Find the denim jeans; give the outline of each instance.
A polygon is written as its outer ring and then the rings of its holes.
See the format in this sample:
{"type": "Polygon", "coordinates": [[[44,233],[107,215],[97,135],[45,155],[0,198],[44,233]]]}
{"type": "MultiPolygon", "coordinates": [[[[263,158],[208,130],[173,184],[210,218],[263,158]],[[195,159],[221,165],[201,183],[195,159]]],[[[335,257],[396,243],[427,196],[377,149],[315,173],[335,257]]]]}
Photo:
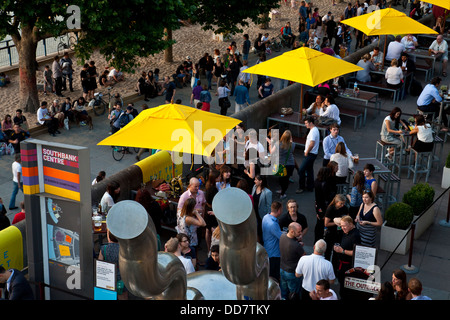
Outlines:
{"type": "Polygon", "coordinates": [[[280,269],[280,284],[281,294],[282,298],[286,300],[289,298],[289,294],[292,293],[296,293],[300,295],[300,291],[302,283],[303,277],[299,278],[295,276],[295,273],[290,273],[280,269]]]}
{"type": "Polygon", "coordinates": [[[213,76],[212,71],[210,71],[206,70],[206,76],[208,84],[208,90],[212,89],[212,78],[213,76]]]}
{"type": "MultiPolygon", "coordinates": [[[[17,206],[15,204],[16,200],[16,197],[18,193],[19,189],[19,185],[18,183],[13,181],[14,186],[13,187],[13,192],[11,196],[9,207],[9,208],[13,208],[17,206]]],[[[23,193],[23,186],[21,183],[20,189],[23,193]]]]}
{"type": "Polygon", "coordinates": [[[72,92],[73,88],[73,77],[72,73],[70,74],[63,74],[62,88],[63,90],[67,90],[67,78],[69,83],[69,88],[72,92]]]}
{"type": "Polygon", "coordinates": [[[300,166],[299,171],[298,169],[299,177],[299,188],[302,189],[307,189],[312,190],[314,187],[314,162],[317,157],[317,154],[315,154],[309,153],[304,159],[300,166]]]}

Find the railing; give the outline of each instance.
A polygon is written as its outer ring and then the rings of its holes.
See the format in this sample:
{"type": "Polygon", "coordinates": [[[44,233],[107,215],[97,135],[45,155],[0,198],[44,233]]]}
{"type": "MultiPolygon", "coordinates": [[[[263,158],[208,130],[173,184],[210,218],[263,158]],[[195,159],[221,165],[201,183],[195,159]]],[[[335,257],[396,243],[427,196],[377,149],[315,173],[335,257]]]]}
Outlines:
{"type": "MultiPolygon", "coordinates": [[[[420,220],[423,215],[428,212],[428,210],[432,209],[437,201],[445,194],[450,190],[450,187],[449,187],[444,191],[426,208],[423,211],[419,216],[412,221],[411,227],[401,240],[399,242],[395,248],[388,257],[380,269],[381,271],[384,268],[396,251],[401,244],[406,238],[411,231],[410,246],[409,251],[408,264],[404,266],[407,270],[414,270],[412,263],[413,248],[414,240],[414,234],[417,221],[420,220]]],[[[450,214],[450,191],[449,194],[449,201],[446,219],[441,222],[449,224],[450,214]]]]}
{"type": "MultiPolygon", "coordinates": [[[[58,52],[58,46],[61,42],[69,46],[69,38],[70,34],[64,34],[66,35],[59,36],[55,38],[47,38],[39,41],[36,51],[36,57],[38,58],[43,56],[47,56],[58,52]]],[[[18,64],[19,60],[19,56],[16,48],[12,39],[0,41],[0,67],[11,66],[18,64]]]]}

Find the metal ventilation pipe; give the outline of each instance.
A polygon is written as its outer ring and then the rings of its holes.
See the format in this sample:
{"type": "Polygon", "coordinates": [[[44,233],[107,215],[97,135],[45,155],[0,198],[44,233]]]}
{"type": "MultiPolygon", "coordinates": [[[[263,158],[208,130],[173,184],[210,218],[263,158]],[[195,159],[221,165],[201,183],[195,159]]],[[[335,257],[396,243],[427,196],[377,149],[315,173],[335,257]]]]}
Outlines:
{"type": "Polygon", "coordinates": [[[228,280],[236,285],[236,295],[238,300],[245,300],[250,299],[257,300],[278,299],[280,296],[278,284],[273,280],[269,282],[269,262],[267,252],[261,245],[257,243],[256,219],[252,204],[249,195],[242,190],[237,188],[232,187],[221,190],[214,198],[212,205],[215,216],[221,229],[220,244],[219,243],[221,267],[224,275],[228,280]]]}
{"type": "Polygon", "coordinates": [[[184,267],[179,258],[170,253],[157,252],[157,244],[156,231],[152,220],[148,218],[148,214],[145,208],[136,201],[126,200],[116,203],[109,211],[107,217],[107,226],[111,233],[118,239],[120,248],[119,253],[119,266],[124,283],[128,290],[134,295],[147,299],[154,299],[177,300],[186,299],[187,284],[186,283],[186,272],[184,267]]]}

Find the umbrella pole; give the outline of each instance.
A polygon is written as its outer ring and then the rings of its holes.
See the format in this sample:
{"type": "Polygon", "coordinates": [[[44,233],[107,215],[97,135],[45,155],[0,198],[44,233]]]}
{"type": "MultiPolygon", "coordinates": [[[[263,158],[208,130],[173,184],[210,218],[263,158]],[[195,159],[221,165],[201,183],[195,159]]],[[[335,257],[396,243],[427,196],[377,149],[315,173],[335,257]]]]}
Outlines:
{"type": "Polygon", "coordinates": [[[387,39],[387,35],[385,35],[384,47],[383,60],[383,69],[384,67],[384,61],[386,58],[386,47],[387,39]]]}
{"type": "Polygon", "coordinates": [[[301,84],[301,89],[300,104],[300,120],[304,119],[303,118],[302,112],[303,110],[303,84],[301,84]]]}

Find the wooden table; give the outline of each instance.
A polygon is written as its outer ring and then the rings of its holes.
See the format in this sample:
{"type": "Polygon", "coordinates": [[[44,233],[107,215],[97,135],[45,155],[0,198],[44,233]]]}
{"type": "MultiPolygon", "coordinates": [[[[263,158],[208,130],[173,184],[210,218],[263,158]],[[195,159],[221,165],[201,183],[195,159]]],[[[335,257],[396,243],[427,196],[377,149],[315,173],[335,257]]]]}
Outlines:
{"type": "MultiPolygon", "coordinates": [[[[270,122],[282,123],[295,126],[301,128],[306,126],[304,122],[306,117],[301,118],[299,112],[294,112],[290,115],[282,115],[278,113],[274,113],[267,117],[267,129],[270,129],[270,122]]],[[[316,126],[321,134],[322,138],[325,138],[326,132],[328,128],[327,126],[317,125],[316,126]]],[[[299,145],[305,145],[305,139],[300,139],[297,137],[293,137],[294,142],[299,145]]]]}
{"type": "Polygon", "coordinates": [[[366,124],[367,112],[367,108],[369,103],[374,103],[376,108],[378,109],[378,113],[380,113],[381,105],[381,99],[379,99],[379,95],[378,93],[361,90],[359,90],[359,95],[355,96],[352,89],[348,88],[347,88],[343,91],[339,91],[339,98],[343,99],[356,101],[365,103],[364,104],[364,111],[363,122],[364,126],[366,124]]]}
{"type": "Polygon", "coordinates": [[[412,56],[420,59],[424,59],[424,60],[428,59],[432,60],[432,64],[431,77],[434,75],[434,71],[436,60],[441,57],[442,57],[442,53],[435,54],[431,54],[428,50],[422,49],[415,49],[413,50],[405,50],[406,54],[407,52],[409,56],[412,56]]]}

